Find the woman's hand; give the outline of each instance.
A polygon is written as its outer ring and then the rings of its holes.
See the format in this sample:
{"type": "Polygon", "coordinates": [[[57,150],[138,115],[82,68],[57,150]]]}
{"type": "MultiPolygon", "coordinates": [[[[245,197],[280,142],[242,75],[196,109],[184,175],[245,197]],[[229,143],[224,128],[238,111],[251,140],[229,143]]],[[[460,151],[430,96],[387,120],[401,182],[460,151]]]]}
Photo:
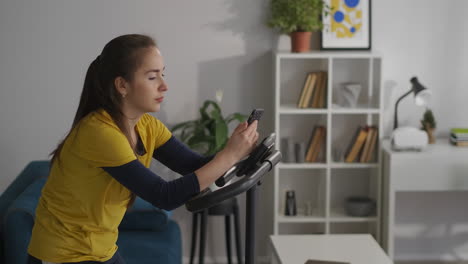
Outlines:
{"type": "Polygon", "coordinates": [[[256,119],[249,127],[246,121],[242,122],[236,127],[223,150],[226,154],[231,155],[236,161],[236,162],[246,156],[255,148],[259,135],[257,131],[257,126],[258,122],[256,119]]]}
{"type": "Polygon", "coordinates": [[[257,131],[257,125],[258,121],[254,121],[250,126],[247,126],[247,122],[240,123],[233,132],[224,149],[217,153],[213,160],[206,164],[202,167],[195,171],[199,182],[200,190],[203,190],[209,186],[230,168],[241,159],[249,154],[254,148],[258,139],[259,135],[257,131]]]}

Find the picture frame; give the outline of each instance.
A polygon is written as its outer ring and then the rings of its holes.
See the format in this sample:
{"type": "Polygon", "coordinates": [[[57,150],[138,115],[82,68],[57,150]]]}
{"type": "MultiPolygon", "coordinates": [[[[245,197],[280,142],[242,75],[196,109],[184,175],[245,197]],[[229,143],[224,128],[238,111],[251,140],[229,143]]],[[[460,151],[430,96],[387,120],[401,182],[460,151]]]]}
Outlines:
{"type": "Polygon", "coordinates": [[[371,0],[324,0],[324,3],[329,6],[331,10],[327,16],[322,16],[322,21],[324,26],[321,32],[320,49],[323,50],[371,50],[371,0]]]}

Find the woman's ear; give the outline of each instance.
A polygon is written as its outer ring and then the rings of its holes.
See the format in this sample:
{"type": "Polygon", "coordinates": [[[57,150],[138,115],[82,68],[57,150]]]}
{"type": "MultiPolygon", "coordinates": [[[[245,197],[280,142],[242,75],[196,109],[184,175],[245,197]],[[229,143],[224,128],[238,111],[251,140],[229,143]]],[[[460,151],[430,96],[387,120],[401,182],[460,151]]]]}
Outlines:
{"type": "Polygon", "coordinates": [[[120,77],[116,77],[114,81],[114,84],[117,91],[124,99],[128,92],[128,85],[126,81],[123,77],[119,76],[120,77]]]}

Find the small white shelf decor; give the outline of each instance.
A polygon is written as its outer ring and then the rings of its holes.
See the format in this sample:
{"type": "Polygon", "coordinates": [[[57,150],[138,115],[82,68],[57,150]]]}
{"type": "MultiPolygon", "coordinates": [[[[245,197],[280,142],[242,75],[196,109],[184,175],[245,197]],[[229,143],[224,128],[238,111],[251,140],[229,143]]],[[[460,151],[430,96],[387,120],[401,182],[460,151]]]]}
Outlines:
{"type": "Polygon", "coordinates": [[[315,126],[325,127],[325,136],[324,145],[316,162],[291,163],[281,162],[274,169],[274,234],[327,234],[350,233],[368,233],[373,235],[376,240],[380,242],[381,188],[381,164],[380,143],[382,127],[381,86],[382,59],[380,55],[372,52],[355,51],[357,52],[318,52],[300,53],[274,52],[275,123],[276,143],[279,149],[283,149],[281,138],[287,138],[294,143],[305,143],[308,150],[315,126]],[[358,128],[366,125],[375,127],[378,132],[372,160],[365,163],[355,162],[346,164],[344,157],[358,128]],[[325,108],[298,108],[298,102],[308,74],[313,72],[326,72],[325,93],[325,108]],[[351,196],[363,196],[372,198],[376,203],[375,213],[366,217],[358,217],[348,216],[345,212],[345,199],[351,196]],[[355,108],[339,107],[340,93],[343,83],[359,83],[361,88],[355,108]],[[287,190],[295,190],[297,210],[297,216],[285,216],[285,194],[287,190]]]}

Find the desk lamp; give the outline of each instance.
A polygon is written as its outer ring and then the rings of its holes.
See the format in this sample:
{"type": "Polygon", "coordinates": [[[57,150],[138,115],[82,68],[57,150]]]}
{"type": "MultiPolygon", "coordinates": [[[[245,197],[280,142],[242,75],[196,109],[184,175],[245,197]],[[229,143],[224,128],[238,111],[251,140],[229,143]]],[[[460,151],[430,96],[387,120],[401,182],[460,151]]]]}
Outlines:
{"type": "Polygon", "coordinates": [[[394,150],[421,150],[427,146],[428,142],[428,137],[426,132],[414,127],[398,127],[398,106],[401,100],[410,94],[414,92],[414,98],[416,106],[423,106],[427,105],[431,97],[431,92],[418,81],[417,77],[413,77],[410,79],[411,85],[411,89],[400,97],[396,102],[395,107],[394,120],[394,124],[392,136],[392,146],[394,150]]]}

